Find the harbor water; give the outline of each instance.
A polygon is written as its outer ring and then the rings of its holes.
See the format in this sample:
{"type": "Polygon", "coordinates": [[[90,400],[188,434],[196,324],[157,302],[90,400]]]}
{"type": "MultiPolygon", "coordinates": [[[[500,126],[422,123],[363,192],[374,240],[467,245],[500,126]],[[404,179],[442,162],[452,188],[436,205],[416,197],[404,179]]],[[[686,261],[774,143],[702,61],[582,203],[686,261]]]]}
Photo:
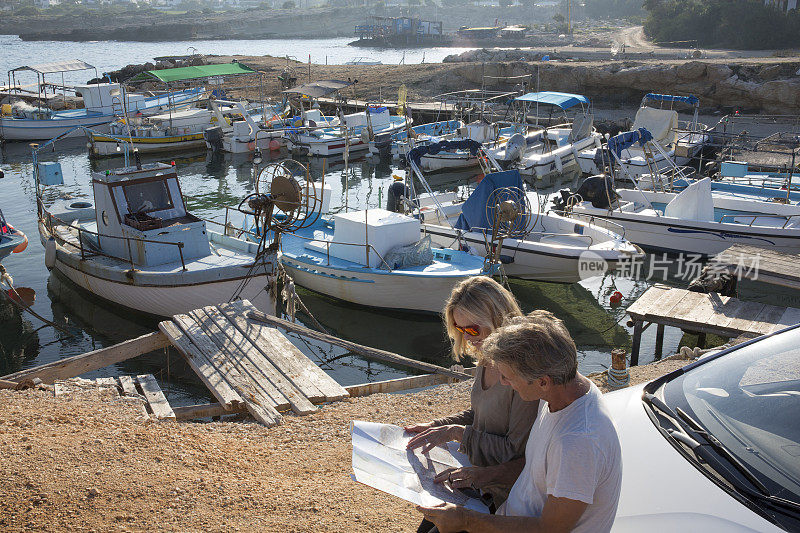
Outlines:
{"type": "MultiPolygon", "coordinates": [[[[57,330],[26,314],[23,320],[0,322],[0,375],[97,349],[156,330],[157,321],[101,301],[48,271],[44,263],[44,248],[39,241],[30,148],[24,143],[5,143],[0,154],[0,165],[6,176],[0,183],[0,206],[9,222],[26,233],[31,241],[26,251],[3,260],[17,287],[32,287],[37,296],[32,310],[61,327],[57,330]]],[[[203,54],[265,54],[294,57],[319,63],[344,63],[355,56],[372,55],[385,63],[411,62],[440,61],[445,55],[462,51],[458,49],[383,50],[373,53],[345,46],[349,39],[230,41],[207,41],[144,43],[103,42],[93,43],[23,42],[14,36],[0,36],[4,51],[0,64],[3,69],[76,57],[96,66],[100,72],[117,69],[127,64],[146,62],[157,56],[192,53],[194,49],[203,54]]],[[[603,371],[610,363],[611,349],[630,347],[631,329],[626,326],[625,308],[658,279],[631,279],[611,273],[568,285],[510,279],[508,284],[526,311],[544,307],[565,321],[578,346],[581,372],[603,371]],[[611,304],[611,295],[618,290],[623,296],[622,305],[611,304]]],[[[332,334],[366,345],[446,366],[453,363],[440,317],[377,310],[350,305],[299,288],[299,294],[316,319],[332,334]]],[[[249,155],[213,154],[202,150],[194,154],[159,158],[174,162],[189,209],[198,216],[223,221],[223,206],[236,204],[254,189],[254,168],[249,155]]],[[[364,158],[353,162],[346,176],[341,160],[304,159],[315,178],[324,177],[333,187],[333,209],[384,206],[392,174],[403,171],[389,162],[364,158]]],[[[174,351],[141,357],[92,373],[91,377],[124,374],[154,373],[171,403],[178,405],[210,400],[208,391],[174,351]]],[[[338,349],[293,337],[292,341],[343,385],[407,376],[408,369],[365,360],[338,349]]],[[[62,197],[91,200],[90,171],[122,166],[122,157],[91,160],[84,140],[66,140],[39,156],[41,160],[61,162],[66,185],[58,188],[62,197]]],[[[469,174],[437,176],[430,182],[436,190],[460,190],[477,176],[469,174]]],[[[641,363],[652,360],[655,331],[654,327],[643,334],[641,363]]],[[[667,330],[665,353],[674,352],[682,335],[678,330],[667,330]]],[[[83,82],[94,73],[71,73],[68,82],[83,82]]],[[[682,287],[688,282],[670,275],[669,282],[682,287]]]]}

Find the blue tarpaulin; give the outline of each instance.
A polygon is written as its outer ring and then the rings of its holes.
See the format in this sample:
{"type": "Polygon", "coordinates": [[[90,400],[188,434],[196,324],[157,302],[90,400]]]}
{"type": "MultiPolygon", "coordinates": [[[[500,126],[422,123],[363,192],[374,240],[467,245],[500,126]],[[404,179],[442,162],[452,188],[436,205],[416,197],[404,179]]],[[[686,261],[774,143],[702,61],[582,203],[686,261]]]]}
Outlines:
{"type": "MultiPolygon", "coordinates": [[[[517,169],[487,174],[463,205],[461,214],[454,227],[466,231],[477,230],[481,228],[490,229],[494,226],[492,222],[494,206],[487,210],[487,204],[493,191],[499,188],[508,187],[517,187],[519,196],[524,195],[523,183],[519,172],[517,169]]],[[[518,198],[519,203],[524,203],[524,198],[518,198]]],[[[516,191],[511,193],[512,198],[516,191]]],[[[529,212],[524,214],[529,217],[529,212]]]]}
{"type": "Polygon", "coordinates": [[[478,142],[471,139],[465,139],[456,141],[443,141],[413,148],[407,155],[407,159],[414,162],[418,166],[420,163],[421,157],[427,154],[437,154],[444,150],[468,150],[474,157],[478,153],[482,145],[478,142]]]}
{"type": "Polygon", "coordinates": [[[616,154],[617,158],[621,158],[621,151],[632,146],[638,142],[642,147],[649,141],[653,139],[652,135],[646,128],[639,128],[638,130],[622,133],[610,138],[607,143],[607,146],[609,150],[616,154]]]}
{"type": "Polygon", "coordinates": [[[513,101],[530,102],[553,105],[563,109],[567,109],[581,103],[589,105],[589,100],[584,96],[576,94],[548,91],[543,92],[529,93],[516,98],[513,101]]]}
{"type": "Polygon", "coordinates": [[[648,99],[658,101],[675,101],[682,102],[687,104],[696,106],[699,104],[699,100],[696,96],[692,95],[686,96],[679,96],[653,93],[649,93],[645,95],[644,99],[648,99]]]}

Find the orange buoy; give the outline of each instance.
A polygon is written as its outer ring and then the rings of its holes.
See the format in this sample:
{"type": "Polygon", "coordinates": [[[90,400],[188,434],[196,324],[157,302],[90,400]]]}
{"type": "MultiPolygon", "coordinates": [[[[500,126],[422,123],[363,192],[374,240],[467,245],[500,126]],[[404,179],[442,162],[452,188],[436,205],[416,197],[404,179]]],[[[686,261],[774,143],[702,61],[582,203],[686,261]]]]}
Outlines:
{"type": "Polygon", "coordinates": [[[271,139],[269,143],[269,149],[272,151],[278,151],[280,148],[280,142],[275,139],[271,139]]]}

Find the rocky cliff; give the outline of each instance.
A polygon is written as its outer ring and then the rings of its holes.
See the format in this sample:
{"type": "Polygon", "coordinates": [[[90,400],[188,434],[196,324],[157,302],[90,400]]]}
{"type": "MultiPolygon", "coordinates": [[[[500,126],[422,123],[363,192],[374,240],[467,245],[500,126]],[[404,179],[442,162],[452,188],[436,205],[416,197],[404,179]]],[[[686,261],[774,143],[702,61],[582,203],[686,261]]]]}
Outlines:
{"type": "Polygon", "coordinates": [[[657,92],[671,94],[693,94],[699,97],[703,107],[735,108],[778,114],[800,114],[800,57],[796,60],[780,60],[745,63],[741,62],[727,62],[693,61],[664,63],[628,62],[593,63],[589,64],[549,62],[485,62],[476,69],[476,63],[452,63],[453,69],[446,73],[448,86],[457,87],[465,82],[480,86],[482,75],[497,77],[530,74],[534,88],[538,77],[540,90],[575,92],[584,94],[597,102],[612,102],[634,104],[647,92],[657,92]]]}

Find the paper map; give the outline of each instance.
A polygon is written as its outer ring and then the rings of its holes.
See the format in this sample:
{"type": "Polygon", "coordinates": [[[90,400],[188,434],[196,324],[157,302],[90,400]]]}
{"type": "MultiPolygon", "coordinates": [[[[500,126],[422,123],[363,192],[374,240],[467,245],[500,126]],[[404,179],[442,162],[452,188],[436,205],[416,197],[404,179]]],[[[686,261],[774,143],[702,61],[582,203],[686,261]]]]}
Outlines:
{"type": "Polygon", "coordinates": [[[486,506],[479,500],[468,496],[444,483],[436,483],[432,480],[437,474],[449,468],[467,466],[471,466],[466,456],[458,451],[458,443],[450,442],[444,447],[436,447],[426,454],[420,454],[420,448],[413,450],[406,450],[406,444],[414,434],[408,433],[398,426],[361,421],[352,421],[351,428],[353,450],[352,463],[354,480],[418,505],[431,506],[446,502],[462,506],[485,513],[489,512],[486,506]]]}

